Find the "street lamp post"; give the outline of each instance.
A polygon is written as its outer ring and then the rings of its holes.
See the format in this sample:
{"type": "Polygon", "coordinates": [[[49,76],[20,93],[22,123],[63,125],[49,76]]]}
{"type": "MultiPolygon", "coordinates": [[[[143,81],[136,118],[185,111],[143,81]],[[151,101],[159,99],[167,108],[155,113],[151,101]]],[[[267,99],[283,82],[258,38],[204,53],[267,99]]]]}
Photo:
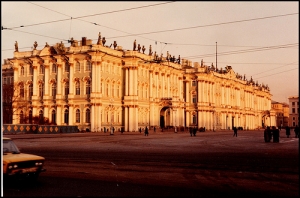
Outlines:
{"type": "Polygon", "coordinates": [[[111,97],[110,101],[110,105],[111,117],[110,122],[111,124],[110,135],[113,135],[114,134],[113,129],[112,123],[113,117],[113,103],[114,101],[111,97]]]}

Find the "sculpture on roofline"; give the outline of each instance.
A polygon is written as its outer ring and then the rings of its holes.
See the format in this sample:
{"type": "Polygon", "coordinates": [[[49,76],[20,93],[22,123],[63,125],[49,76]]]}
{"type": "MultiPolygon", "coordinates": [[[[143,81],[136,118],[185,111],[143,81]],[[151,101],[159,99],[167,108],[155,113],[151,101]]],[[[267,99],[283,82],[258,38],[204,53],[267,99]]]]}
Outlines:
{"type": "Polygon", "coordinates": [[[133,47],[133,51],[137,50],[136,49],[136,40],[134,40],[133,47]]]}
{"type": "Polygon", "coordinates": [[[15,52],[18,52],[18,43],[19,42],[15,41],[15,52]]]}
{"type": "Polygon", "coordinates": [[[38,45],[36,41],[35,40],[33,47],[34,45],[34,50],[36,50],[36,48],[38,45]]]}

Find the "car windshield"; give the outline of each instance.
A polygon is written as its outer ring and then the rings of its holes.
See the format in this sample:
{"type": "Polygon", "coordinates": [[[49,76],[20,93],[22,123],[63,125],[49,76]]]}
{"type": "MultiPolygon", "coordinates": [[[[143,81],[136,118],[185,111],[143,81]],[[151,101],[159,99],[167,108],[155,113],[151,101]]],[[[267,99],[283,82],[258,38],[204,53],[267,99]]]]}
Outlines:
{"type": "Polygon", "coordinates": [[[3,140],[3,145],[2,143],[3,147],[3,151],[4,155],[6,153],[10,153],[17,154],[21,152],[19,150],[15,143],[11,140],[3,140]]]}

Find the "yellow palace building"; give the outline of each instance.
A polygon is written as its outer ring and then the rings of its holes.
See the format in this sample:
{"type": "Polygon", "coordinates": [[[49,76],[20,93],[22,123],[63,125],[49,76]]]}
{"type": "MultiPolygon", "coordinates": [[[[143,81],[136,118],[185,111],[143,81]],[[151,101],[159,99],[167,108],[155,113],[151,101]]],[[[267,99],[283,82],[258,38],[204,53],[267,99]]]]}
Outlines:
{"type": "Polygon", "coordinates": [[[69,47],[65,47],[62,42],[52,46],[46,45],[40,50],[36,49],[38,43],[35,42],[31,51],[19,52],[18,47],[15,47],[14,57],[6,60],[2,67],[13,69],[13,78],[17,99],[14,105],[13,124],[28,123],[24,118],[45,117],[57,125],[77,125],[80,130],[89,130],[93,132],[109,131],[113,128],[117,131],[133,132],[146,127],[174,127],[180,129],[186,127],[203,127],[207,130],[231,129],[235,126],[250,130],[266,126],[276,126],[275,114],[271,109],[271,95],[269,87],[235,73],[230,65],[222,69],[200,63],[173,57],[168,54],[164,56],[153,53],[150,45],[147,51],[134,43],[133,50],[123,50],[115,41],[113,46],[105,46],[105,37],[101,38],[100,32],[98,42],[94,44],[84,36],[80,41],[71,39],[69,47]]]}

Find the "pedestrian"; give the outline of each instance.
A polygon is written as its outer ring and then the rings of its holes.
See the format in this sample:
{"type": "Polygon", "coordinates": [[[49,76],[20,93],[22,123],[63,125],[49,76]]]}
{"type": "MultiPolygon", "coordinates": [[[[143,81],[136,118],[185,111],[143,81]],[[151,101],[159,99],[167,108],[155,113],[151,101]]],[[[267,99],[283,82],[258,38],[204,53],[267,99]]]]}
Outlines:
{"type": "Polygon", "coordinates": [[[194,135],[193,134],[193,130],[192,127],[189,127],[190,136],[194,135]]]}
{"type": "Polygon", "coordinates": [[[197,128],[195,126],[193,129],[193,135],[196,136],[197,128]]]}
{"type": "Polygon", "coordinates": [[[278,128],[275,127],[277,126],[272,126],[273,136],[273,142],[275,142],[279,143],[279,140],[280,132],[278,128]]]}
{"type": "Polygon", "coordinates": [[[139,129],[140,134],[142,131],[141,126],[139,129]]]}
{"type": "Polygon", "coordinates": [[[299,138],[299,128],[297,124],[294,129],[295,134],[295,138],[299,138]]]}
{"type": "Polygon", "coordinates": [[[145,132],[145,136],[148,136],[149,132],[148,133],[148,129],[146,125],[145,132]]]}
{"type": "Polygon", "coordinates": [[[265,142],[270,142],[270,138],[271,130],[269,126],[267,126],[267,127],[264,131],[264,138],[265,142]]]}
{"type": "Polygon", "coordinates": [[[286,126],[286,135],[288,139],[290,135],[290,127],[288,126],[286,126]]]}
{"type": "Polygon", "coordinates": [[[154,125],[154,132],[156,132],[156,127],[154,125]]]}
{"type": "Polygon", "coordinates": [[[237,127],[233,127],[233,131],[234,131],[233,137],[236,136],[237,138],[237,130],[238,132],[237,127]]]}

